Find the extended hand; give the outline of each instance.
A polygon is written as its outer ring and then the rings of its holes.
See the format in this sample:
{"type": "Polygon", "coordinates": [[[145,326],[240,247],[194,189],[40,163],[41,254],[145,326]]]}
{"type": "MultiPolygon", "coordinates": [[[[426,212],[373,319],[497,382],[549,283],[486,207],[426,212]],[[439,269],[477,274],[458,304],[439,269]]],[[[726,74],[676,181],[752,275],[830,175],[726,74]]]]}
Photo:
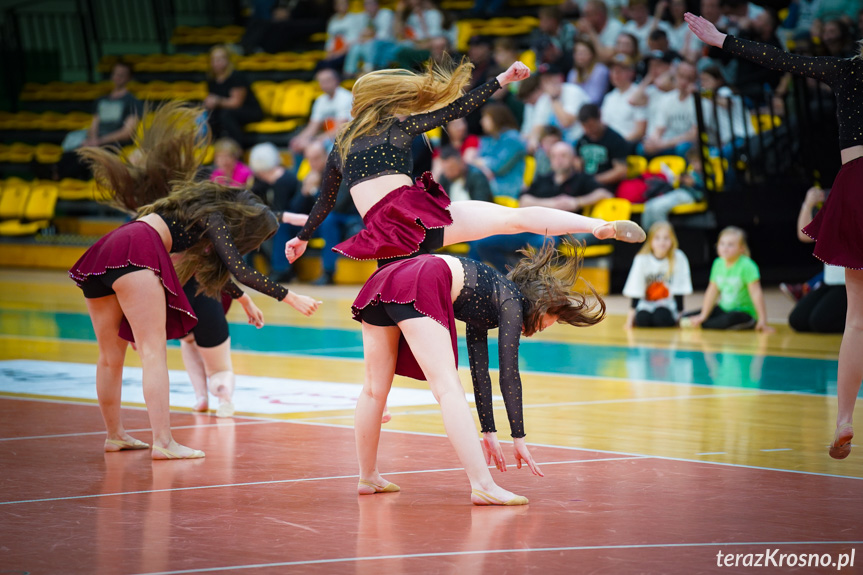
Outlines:
{"type": "Polygon", "coordinates": [[[504,472],[506,471],[506,464],[502,449],[500,445],[495,432],[488,432],[483,434],[481,442],[487,465],[493,461],[498,470],[504,472]]]}
{"type": "Polygon", "coordinates": [[[294,292],[289,292],[284,301],[293,307],[303,315],[310,316],[316,311],[322,302],[310,297],[301,295],[294,292]]]}
{"type": "Polygon", "coordinates": [[[525,64],[520,61],[516,61],[503,73],[497,77],[501,86],[505,86],[509,83],[523,80],[530,76],[530,69],[525,64]]]}
{"type": "Polygon", "coordinates": [[[527,464],[533,474],[544,477],[544,475],[533,459],[526,445],[524,437],[520,438],[514,438],[513,442],[515,456],[517,464],[517,468],[521,469],[523,463],[527,464]]]}
{"type": "Polygon", "coordinates": [[[263,313],[247,295],[239,300],[248,318],[248,322],[258,328],[264,327],[264,317],[263,313]]]}
{"type": "Polygon", "coordinates": [[[308,242],[295,237],[287,242],[285,249],[285,253],[286,257],[290,263],[294,263],[298,258],[302,256],[306,249],[308,242]]]}
{"type": "Polygon", "coordinates": [[[690,29],[698,38],[707,44],[715,47],[722,48],[726,35],[718,31],[714,24],[702,17],[701,17],[688,12],[683,16],[690,29]]]}

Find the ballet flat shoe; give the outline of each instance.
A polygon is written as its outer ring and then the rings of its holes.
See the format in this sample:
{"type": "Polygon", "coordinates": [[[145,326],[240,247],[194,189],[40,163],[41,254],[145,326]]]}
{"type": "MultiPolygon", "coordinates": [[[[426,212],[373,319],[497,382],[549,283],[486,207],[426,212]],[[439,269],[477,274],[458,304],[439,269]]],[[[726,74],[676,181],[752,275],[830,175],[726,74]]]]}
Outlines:
{"type": "Polygon", "coordinates": [[[526,505],[530,502],[525,496],[516,496],[506,502],[478,489],[472,489],[471,500],[474,505],[498,505],[509,506],[526,505]]]}
{"type": "MultiPolygon", "coordinates": [[[[358,482],[358,489],[370,488],[374,490],[373,493],[380,493],[399,492],[401,487],[391,482],[389,482],[384,486],[379,485],[369,481],[360,479],[358,482]]],[[[373,494],[371,493],[360,493],[363,494],[373,494]]]]}
{"type": "Polygon", "coordinates": [[[221,418],[228,418],[234,416],[235,407],[233,403],[229,401],[220,404],[216,412],[216,417],[221,418]]]}
{"type": "MultiPolygon", "coordinates": [[[[153,453],[159,452],[166,457],[164,458],[169,460],[182,459],[190,459],[205,458],[205,453],[200,450],[194,450],[193,453],[187,456],[182,456],[175,453],[165,448],[154,445],[153,448],[153,453]]],[[[154,457],[153,459],[158,459],[154,457]]]]}
{"type": "Polygon", "coordinates": [[[646,240],[646,234],[642,228],[637,224],[629,220],[618,220],[612,222],[612,226],[615,232],[614,238],[617,240],[630,243],[640,243],[646,240]]]}
{"type": "Polygon", "coordinates": [[[116,439],[105,439],[105,452],[113,452],[125,450],[138,450],[150,448],[150,445],[142,441],[133,438],[132,441],[127,441],[116,439]]]}
{"type": "Polygon", "coordinates": [[[850,453],[852,444],[851,441],[854,435],[852,425],[848,422],[837,427],[834,438],[829,450],[830,457],[837,459],[845,459],[850,453]]]}

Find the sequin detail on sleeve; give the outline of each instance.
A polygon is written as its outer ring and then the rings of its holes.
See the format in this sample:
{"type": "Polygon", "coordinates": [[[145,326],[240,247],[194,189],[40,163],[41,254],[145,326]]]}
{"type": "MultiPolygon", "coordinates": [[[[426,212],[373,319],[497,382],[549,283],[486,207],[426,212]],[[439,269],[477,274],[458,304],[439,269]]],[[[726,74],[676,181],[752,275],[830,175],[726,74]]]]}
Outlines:
{"type": "Polygon", "coordinates": [[[222,217],[217,214],[212,214],[204,224],[204,233],[212,244],[215,251],[233,276],[243,284],[280,301],[286,297],[288,290],[282,286],[270,280],[254,269],[246,265],[241,254],[237,249],[222,217]]]}
{"type": "Polygon", "coordinates": [[[237,299],[241,298],[244,294],[243,290],[233,282],[234,281],[229,280],[223,289],[232,299],[237,299]]]}
{"type": "Polygon", "coordinates": [[[320,192],[306,223],[297,235],[300,240],[308,241],[314,232],[332,210],[335,205],[342,178],[339,159],[335,146],[328,156],[324,171],[320,192]]]}
{"type": "Polygon", "coordinates": [[[744,58],[769,69],[817,79],[832,87],[837,103],[836,110],[839,127],[840,149],[863,144],[863,60],[806,56],[788,53],[774,46],[727,35],[723,45],[724,50],[735,56],[744,58]]]}
{"type": "Polygon", "coordinates": [[[518,352],[523,323],[525,301],[515,284],[487,265],[465,258],[459,258],[465,273],[465,286],[454,304],[454,316],[467,324],[467,345],[474,384],[476,404],[483,432],[495,431],[490,377],[488,373],[488,349],[487,330],[498,328],[499,381],[509,420],[512,437],[516,438],[525,437],[523,418],[522,389],[518,361],[518,352]]]}
{"type": "Polygon", "coordinates": [[[489,99],[501,86],[498,80],[494,78],[478,87],[441,109],[431,112],[413,115],[398,124],[401,129],[411,135],[420,135],[436,127],[440,127],[454,119],[464,117],[477,109],[489,99]]]}

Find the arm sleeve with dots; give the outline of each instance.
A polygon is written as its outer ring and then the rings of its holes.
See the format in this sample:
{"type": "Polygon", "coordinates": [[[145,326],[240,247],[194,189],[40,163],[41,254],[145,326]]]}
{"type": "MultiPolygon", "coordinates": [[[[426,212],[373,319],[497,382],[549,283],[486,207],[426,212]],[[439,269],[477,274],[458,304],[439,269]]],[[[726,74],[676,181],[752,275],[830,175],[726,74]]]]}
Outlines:
{"type": "Polygon", "coordinates": [[[503,396],[510,425],[512,438],[520,438],[525,436],[523,420],[522,388],[518,363],[520,337],[523,325],[523,313],[521,303],[515,297],[502,302],[500,313],[500,322],[498,338],[499,364],[500,373],[499,378],[501,391],[503,396]]]}
{"type": "Polygon", "coordinates": [[[280,301],[286,297],[288,290],[282,286],[271,281],[256,270],[246,265],[241,254],[236,247],[224,221],[221,215],[215,214],[209,216],[205,224],[205,234],[212,244],[214,249],[231,274],[243,284],[280,301]]]}
{"type": "Polygon", "coordinates": [[[831,85],[840,79],[845,69],[844,60],[836,57],[821,57],[805,56],[789,53],[771,45],[727,35],[722,48],[732,55],[746,59],[769,69],[814,78],[831,85]]]}
{"type": "Polygon", "coordinates": [[[237,299],[241,298],[244,294],[243,290],[232,281],[230,279],[222,290],[229,294],[232,299],[237,299]]]}
{"type": "Polygon", "coordinates": [[[414,136],[425,133],[433,128],[441,126],[454,119],[464,117],[477,109],[489,99],[494,92],[501,88],[500,83],[495,78],[478,87],[446,106],[438,110],[408,117],[405,121],[400,123],[401,129],[407,133],[414,136]]]}
{"type": "Polygon", "coordinates": [[[314,232],[332,210],[335,205],[342,179],[342,173],[340,167],[340,161],[335,146],[328,157],[324,171],[320,193],[306,223],[297,235],[300,240],[308,241],[314,232]]]}
{"type": "Polygon", "coordinates": [[[492,386],[489,370],[488,339],[487,330],[468,323],[466,329],[466,339],[468,350],[471,374],[473,383],[475,403],[481,426],[482,433],[496,432],[493,411],[492,386]]]}

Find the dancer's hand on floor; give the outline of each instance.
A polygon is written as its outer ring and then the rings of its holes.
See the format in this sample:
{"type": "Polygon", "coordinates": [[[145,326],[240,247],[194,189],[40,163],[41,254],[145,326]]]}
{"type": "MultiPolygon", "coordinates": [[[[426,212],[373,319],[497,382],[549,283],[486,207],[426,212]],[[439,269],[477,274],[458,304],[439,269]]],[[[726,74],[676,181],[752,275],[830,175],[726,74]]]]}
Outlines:
{"type": "Polygon", "coordinates": [[[302,295],[292,291],[290,291],[284,299],[283,301],[287,303],[306,316],[311,316],[318,308],[322,302],[310,297],[302,295]]]}
{"type": "Polygon", "coordinates": [[[264,316],[262,312],[248,295],[247,293],[237,300],[242,306],[248,318],[248,322],[258,328],[264,327],[264,316]]]}
{"type": "Polygon", "coordinates": [[[504,455],[496,434],[496,432],[484,432],[481,442],[487,465],[493,461],[498,470],[504,472],[506,471],[506,465],[504,455]]]}
{"type": "Polygon", "coordinates": [[[286,243],[285,252],[286,257],[290,263],[294,263],[298,258],[302,256],[306,249],[308,242],[295,237],[286,243]]]}
{"type": "Polygon", "coordinates": [[[514,451],[518,469],[521,469],[523,463],[527,465],[533,474],[543,477],[544,475],[533,459],[525,443],[525,438],[513,438],[514,451]]]}

